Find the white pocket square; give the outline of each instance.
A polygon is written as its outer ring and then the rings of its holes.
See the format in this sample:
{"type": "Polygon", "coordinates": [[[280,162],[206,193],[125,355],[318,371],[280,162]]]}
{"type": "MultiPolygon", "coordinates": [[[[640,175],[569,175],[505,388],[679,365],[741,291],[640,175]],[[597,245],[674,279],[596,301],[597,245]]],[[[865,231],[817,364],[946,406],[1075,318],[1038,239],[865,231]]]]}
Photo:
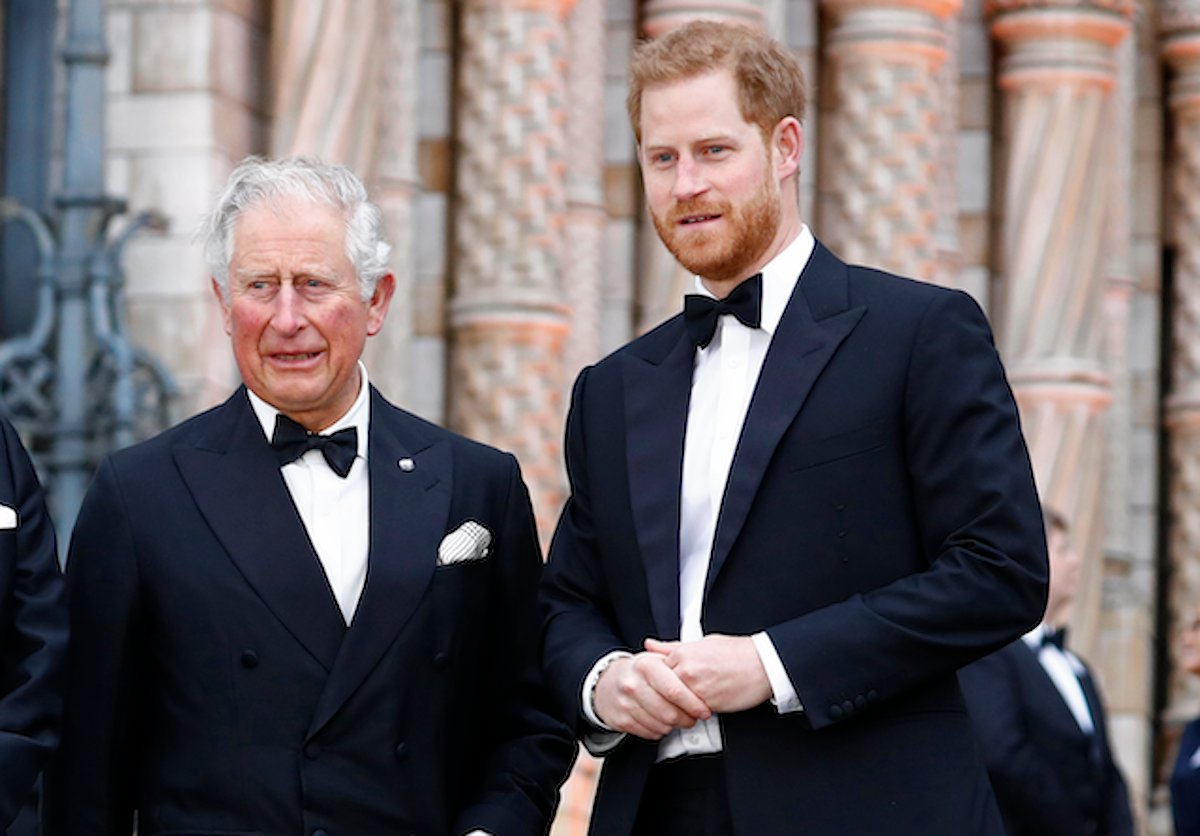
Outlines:
{"type": "Polygon", "coordinates": [[[492,538],[490,531],[476,521],[468,520],[443,538],[439,546],[437,562],[442,566],[484,559],[489,555],[492,538]]]}
{"type": "Polygon", "coordinates": [[[18,517],[15,509],[0,503],[0,530],[15,530],[18,526],[18,517]]]}

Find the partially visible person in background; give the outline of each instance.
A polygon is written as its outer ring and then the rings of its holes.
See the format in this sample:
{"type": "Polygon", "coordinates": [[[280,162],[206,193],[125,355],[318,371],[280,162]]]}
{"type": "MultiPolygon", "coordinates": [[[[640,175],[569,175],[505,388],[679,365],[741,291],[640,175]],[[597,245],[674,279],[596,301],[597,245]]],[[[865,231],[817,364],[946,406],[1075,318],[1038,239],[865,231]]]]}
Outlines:
{"type": "MultiPolygon", "coordinates": [[[[1200,836],[1200,718],[1195,718],[1187,725],[1182,735],[1177,756],[1170,780],[1171,804],[1176,836],[1200,836]]],[[[1182,655],[1180,661],[1182,668],[1193,675],[1200,675],[1200,608],[1191,614],[1182,631],[1182,655]]]]}
{"type": "Polygon", "coordinates": [[[64,584],[58,567],[56,540],[42,490],[30,460],[13,426],[0,416],[0,831],[11,836],[31,836],[37,832],[34,790],[38,776],[58,742],[67,636],[64,584]]]}
{"type": "Polygon", "coordinates": [[[1065,632],[1080,584],[1081,558],[1071,545],[1067,518],[1048,508],[1045,517],[1050,566],[1049,594],[1043,623],[1018,640],[960,671],[960,681],[988,770],[1010,836],[1128,836],[1135,832],[1126,785],[1109,749],[1104,704],[1088,668],[1078,656],[1064,647],[1065,632]]]}

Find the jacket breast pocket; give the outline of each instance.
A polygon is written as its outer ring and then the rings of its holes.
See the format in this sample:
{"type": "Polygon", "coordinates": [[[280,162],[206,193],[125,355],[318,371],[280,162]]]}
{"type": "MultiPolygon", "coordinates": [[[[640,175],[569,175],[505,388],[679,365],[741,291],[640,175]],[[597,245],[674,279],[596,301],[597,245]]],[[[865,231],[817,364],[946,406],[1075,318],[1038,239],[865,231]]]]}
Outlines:
{"type": "Polygon", "coordinates": [[[837,461],[883,448],[887,445],[890,421],[881,420],[866,425],[834,434],[821,439],[795,446],[790,450],[788,458],[790,470],[797,471],[837,461]]]}

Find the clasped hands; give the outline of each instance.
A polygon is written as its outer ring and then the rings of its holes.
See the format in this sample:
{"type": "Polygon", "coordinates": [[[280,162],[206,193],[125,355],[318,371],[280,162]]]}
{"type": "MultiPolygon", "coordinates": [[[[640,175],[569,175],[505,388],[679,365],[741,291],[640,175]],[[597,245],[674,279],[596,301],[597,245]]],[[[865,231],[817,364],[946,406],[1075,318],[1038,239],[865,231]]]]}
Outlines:
{"type": "Polygon", "coordinates": [[[604,671],[595,685],[594,706],[597,716],[612,729],[650,740],[659,740],[675,728],[688,728],[716,713],[731,713],[755,707],[771,697],[771,685],[751,637],[711,634],[695,641],[661,641],[647,637],[642,652],[630,657],[615,659],[604,671]]]}

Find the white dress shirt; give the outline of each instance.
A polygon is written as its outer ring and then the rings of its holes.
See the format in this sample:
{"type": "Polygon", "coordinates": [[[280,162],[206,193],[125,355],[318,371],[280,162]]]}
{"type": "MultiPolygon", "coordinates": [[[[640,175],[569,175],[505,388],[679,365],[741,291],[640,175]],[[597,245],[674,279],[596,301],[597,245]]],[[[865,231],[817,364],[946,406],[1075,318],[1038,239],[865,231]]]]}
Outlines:
{"type": "MultiPolygon", "coordinates": [[[[794,240],[763,269],[760,328],[750,329],[732,316],[720,316],[714,336],[708,347],[696,349],[684,443],[681,489],[679,590],[681,615],[680,640],[695,641],[704,635],[701,623],[703,596],[717,523],[735,451],[766,354],[795,286],[812,253],[816,241],[805,225],[794,240]]],[[[721,751],[723,743],[717,715],[690,728],[673,730],[659,742],[658,760],[721,751]]],[[[769,637],[763,632],[752,637],[771,684],[774,704],[780,712],[803,710],[797,694],[769,637]]],[[[588,720],[605,729],[595,712],[593,701],[595,682],[608,663],[623,652],[602,657],[583,682],[583,709],[588,720]]],[[[589,742],[596,753],[610,748],[621,739],[593,736],[589,742]]],[[[712,296],[696,276],[696,292],[712,296]]]]}
{"type": "MultiPolygon", "coordinates": [[[[330,434],[353,426],[357,431],[357,455],[347,476],[341,478],[330,468],[319,450],[308,450],[298,459],[282,467],[282,474],[346,624],[351,623],[366,580],[370,537],[369,482],[367,463],[368,435],[370,417],[369,388],[365,367],[359,362],[360,391],[348,413],[320,432],[330,434]]],[[[252,407],[268,441],[273,434],[278,410],[248,390],[252,407]]]]}
{"type": "Polygon", "coordinates": [[[1086,672],[1082,662],[1071,652],[1048,643],[1043,645],[1043,637],[1046,631],[1045,625],[1039,625],[1023,636],[1023,640],[1037,655],[1039,662],[1059,692],[1079,727],[1086,734],[1092,734],[1095,729],[1094,722],[1079,678],[1086,672]]]}

